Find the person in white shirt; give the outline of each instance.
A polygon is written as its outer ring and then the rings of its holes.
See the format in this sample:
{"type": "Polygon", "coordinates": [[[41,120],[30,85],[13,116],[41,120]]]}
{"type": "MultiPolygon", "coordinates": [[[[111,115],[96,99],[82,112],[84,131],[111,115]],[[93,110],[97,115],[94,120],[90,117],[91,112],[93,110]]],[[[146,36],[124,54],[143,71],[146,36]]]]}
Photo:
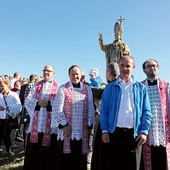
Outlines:
{"type": "Polygon", "coordinates": [[[10,81],[10,88],[11,90],[14,86],[14,84],[17,80],[21,80],[21,74],[19,72],[15,72],[13,75],[13,77],[10,81]]]}
{"type": "Polygon", "coordinates": [[[17,93],[10,90],[9,88],[10,84],[8,80],[0,80],[0,86],[2,90],[2,91],[0,94],[0,142],[3,138],[4,144],[8,153],[12,156],[15,154],[11,149],[11,144],[12,146],[11,139],[10,135],[11,133],[11,129],[9,126],[9,121],[10,115],[12,118],[10,119],[14,119],[20,112],[22,108],[22,106],[19,97],[17,93]]]}
{"type": "Polygon", "coordinates": [[[146,87],[141,83],[134,80],[132,73],[135,67],[135,61],[133,57],[129,55],[126,55],[121,57],[119,62],[120,76],[114,81],[110,83],[106,86],[102,95],[100,113],[100,122],[102,133],[102,141],[109,144],[108,154],[113,156],[109,156],[108,165],[108,170],[114,169],[118,167],[119,170],[123,170],[127,169],[134,170],[139,170],[140,166],[141,156],[141,152],[142,146],[146,141],[149,129],[151,124],[152,116],[149,99],[146,87]]]}

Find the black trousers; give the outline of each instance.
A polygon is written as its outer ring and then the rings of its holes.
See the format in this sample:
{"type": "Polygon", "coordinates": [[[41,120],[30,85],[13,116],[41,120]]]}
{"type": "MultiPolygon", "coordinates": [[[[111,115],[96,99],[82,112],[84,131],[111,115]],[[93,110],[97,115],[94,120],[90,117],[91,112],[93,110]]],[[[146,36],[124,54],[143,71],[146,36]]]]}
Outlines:
{"type": "Polygon", "coordinates": [[[109,170],[113,169],[122,170],[128,169],[133,170],[139,170],[141,157],[141,146],[137,146],[137,143],[134,137],[134,129],[120,128],[117,127],[115,131],[114,132],[110,134],[110,145],[109,154],[112,155],[109,159],[109,170]]]}
{"type": "MultiPolygon", "coordinates": [[[[79,170],[87,170],[87,154],[82,154],[82,140],[77,141],[77,139],[76,141],[75,139],[70,141],[71,153],[69,154],[62,154],[62,166],[61,170],[66,170],[70,169],[79,170]]],[[[62,143],[64,142],[60,141],[58,142],[62,142],[62,143]]]]}
{"type": "Polygon", "coordinates": [[[152,146],[151,144],[151,158],[152,170],[166,170],[167,168],[167,163],[166,148],[162,146],[157,147],[159,146],[152,146]]]}
{"type": "Polygon", "coordinates": [[[11,140],[10,136],[11,130],[9,127],[9,120],[7,119],[0,119],[0,144],[2,141],[2,139],[6,148],[6,151],[9,152],[9,149],[11,145],[11,140]]]}
{"type": "Polygon", "coordinates": [[[109,170],[109,161],[110,155],[108,153],[110,149],[110,143],[103,143],[101,136],[102,136],[102,131],[100,127],[100,124],[98,124],[98,126],[95,139],[93,149],[93,151],[91,163],[91,170],[109,170]]]}
{"type": "Polygon", "coordinates": [[[29,132],[27,139],[27,141],[25,153],[24,165],[23,170],[59,170],[62,168],[60,167],[61,161],[61,156],[60,156],[58,151],[62,149],[58,149],[59,146],[57,140],[57,136],[54,134],[51,135],[51,142],[50,146],[42,146],[43,134],[44,133],[39,133],[38,136],[38,143],[34,143],[30,142],[30,134],[29,132]]]}

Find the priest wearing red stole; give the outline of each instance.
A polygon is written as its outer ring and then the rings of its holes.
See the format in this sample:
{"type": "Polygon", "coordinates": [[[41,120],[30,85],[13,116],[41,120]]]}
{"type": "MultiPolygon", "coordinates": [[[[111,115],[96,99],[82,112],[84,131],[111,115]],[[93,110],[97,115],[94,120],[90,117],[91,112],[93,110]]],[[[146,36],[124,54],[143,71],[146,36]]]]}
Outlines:
{"type": "Polygon", "coordinates": [[[59,128],[58,135],[58,142],[62,144],[62,163],[61,161],[62,170],[74,169],[75,170],[87,170],[87,157],[89,146],[89,134],[93,127],[95,118],[94,113],[94,108],[93,97],[91,89],[89,86],[81,82],[80,82],[82,75],[82,71],[80,67],[76,65],[74,65],[69,68],[68,72],[70,80],[66,83],[60,86],[55,102],[53,106],[52,123],[52,129],[59,128]]]}
{"type": "Polygon", "coordinates": [[[56,96],[59,86],[59,84],[54,80],[53,79],[55,72],[55,71],[54,67],[50,65],[46,65],[42,71],[43,71],[43,75],[44,79],[35,84],[31,89],[25,101],[25,107],[27,110],[30,116],[30,122],[28,130],[26,145],[25,155],[24,166],[23,170],[54,170],[53,163],[53,149],[51,145],[53,131],[51,129],[51,122],[52,108],[53,102],[56,96]]]}

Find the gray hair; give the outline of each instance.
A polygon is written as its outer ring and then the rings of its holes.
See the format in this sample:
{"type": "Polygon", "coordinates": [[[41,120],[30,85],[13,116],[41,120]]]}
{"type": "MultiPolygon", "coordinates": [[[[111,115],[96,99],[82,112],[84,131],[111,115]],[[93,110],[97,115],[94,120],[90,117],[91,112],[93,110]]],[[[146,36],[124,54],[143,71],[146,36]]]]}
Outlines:
{"type": "Polygon", "coordinates": [[[115,62],[112,62],[108,64],[106,68],[106,69],[111,71],[111,73],[117,77],[118,77],[120,73],[119,69],[119,65],[115,62]]]}

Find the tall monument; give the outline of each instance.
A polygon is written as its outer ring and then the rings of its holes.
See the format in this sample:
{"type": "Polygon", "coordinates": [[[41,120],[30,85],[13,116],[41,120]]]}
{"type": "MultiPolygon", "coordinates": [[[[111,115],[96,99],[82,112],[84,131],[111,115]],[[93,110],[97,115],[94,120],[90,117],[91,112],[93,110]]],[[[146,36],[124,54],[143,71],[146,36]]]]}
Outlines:
{"type": "Polygon", "coordinates": [[[119,20],[118,18],[118,20],[115,24],[114,28],[115,40],[114,39],[113,43],[109,44],[103,44],[103,40],[102,35],[103,34],[99,33],[99,42],[101,50],[105,52],[106,66],[111,62],[115,62],[119,63],[120,58],[124,55],[129,54],[130,54],[130,50],[127,44],[123,41],[122,37],[123,29],[122,23],[124,19],[123,19],[121,15],[119,20]]]}

